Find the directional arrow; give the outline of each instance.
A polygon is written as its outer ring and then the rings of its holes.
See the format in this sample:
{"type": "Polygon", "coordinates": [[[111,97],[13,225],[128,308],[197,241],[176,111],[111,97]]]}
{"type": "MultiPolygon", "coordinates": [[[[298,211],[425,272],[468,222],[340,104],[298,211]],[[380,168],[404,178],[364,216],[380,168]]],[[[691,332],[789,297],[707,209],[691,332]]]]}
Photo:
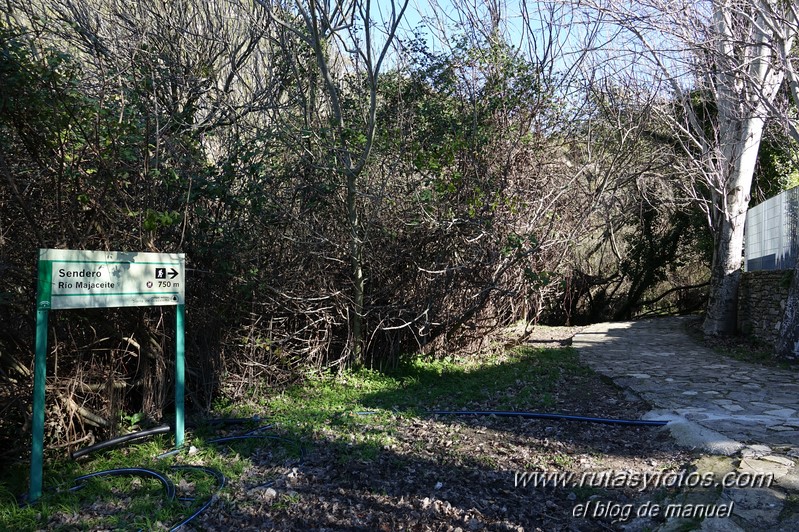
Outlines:
{"type": "Polygon", "coordinates": [[[170,279],[174,279],[175,277],[179,275],[179,273],[175,268],[171,268],[169,273],[170,277],[170,279]]]}

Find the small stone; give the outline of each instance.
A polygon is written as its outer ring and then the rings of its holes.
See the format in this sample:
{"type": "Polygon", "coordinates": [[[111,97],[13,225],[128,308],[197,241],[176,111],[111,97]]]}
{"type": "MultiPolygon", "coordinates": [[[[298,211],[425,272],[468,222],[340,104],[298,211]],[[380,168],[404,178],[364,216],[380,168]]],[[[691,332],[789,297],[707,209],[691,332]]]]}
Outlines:
{"type": "Polygon", "coordinates": [[[706,519],[702,521],[702,525],[699,529],[700,532],[744,532],[744,529],[739,526],[729,518],[725,517],[726,518],[718,518],[706,519]]]}
{"type": "Polygon", "coordinates": [[[769,454],[773,451],[769,446],[760,444],[754,444],[746,447],[743,451],[751,451],[754,455],[761,456],[769,454]]]}
{"type": "Polygon", "coordinates": [[[796,410],[787,408],[783,409],[780,409],[765,411],[764,414],[780,417],[789,417],[796,413],[796,410]]]}
{"type": "Polygon", "coordinates": [[[739,405],[735,404],[721,404],[720,406],[726,410],[730,411],[731,412],[739,412],[744,410],[744,408],[739,405]]]}
{"type": "Polygon", "coordinates": [[[721,478],[730,473],[736,471],[735,459],[728,457],[713,455],[704,455],[695,462],[693,464],[698,472],[703,473],[712,473],[714,478],[721,478]]]}
{"type": "Polygon", "coordinates": [[[577,499],[577,495],[573,492],[571,492],[567,495],[567,499],[571,501],[575,501],[577,499]]]}
{"type": "Polygon", "coordinates": [[[763,460],[780,464],[790,467],[793,467],[795,464],[795,462],[787,458],[781,456],[775,455],[769,455],[767,456],[763,456],[762,459],[763,460]]]}
{"type": "Polygon", "coordinates": [[[776,480],[776,484],[780,487],[787,490],[794,492],[799,491],[799,473],[795,470],[791,470],[789,473],[783,476],[776,480]]]}
{"type": "Polygon", "coordinates": [[[443,487],[443,483],[439,481],[438,483],[437,481],[434,487],[435,490],[439,490],[443,487]]]}
{"type": "Polygon", "coordinates": [[[771,526],[776,524],[780,513],[784,505],[785,495],[774,490],[761,488],[749,489],[736,489],[725,489],[722,497],[734,503],[733,514],[747,521],[751,526],[756,525],[760,527],[764,525],[771,526]]]}
{"type": "Polygon", "coordinates": [[[773,426],[767,427],[767,429],[773,431],[778,432],[791,431],[796,430],[792,427],[781,425],[777,425],[779,426],[773,426]]]}
{"type": "Polygon", "coordinates": [[[757,459],[742,459],[739,468],[739,473],[757,474],[762,475],[773,475],[773,479],[778,479],[786,475],[792,466],[793,463],[789,461],[792,465],[787,465],[774,461],[768,461],[764,458],[757,459]]]}

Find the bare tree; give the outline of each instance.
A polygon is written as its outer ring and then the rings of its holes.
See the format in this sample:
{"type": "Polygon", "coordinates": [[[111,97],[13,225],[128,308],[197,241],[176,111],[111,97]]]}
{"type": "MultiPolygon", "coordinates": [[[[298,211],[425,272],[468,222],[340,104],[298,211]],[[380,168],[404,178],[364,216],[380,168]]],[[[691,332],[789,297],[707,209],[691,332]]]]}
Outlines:
{"type": "Polygon", "coordinates": [[[786,77],[795,81],[793,58],[797,26],[797,9],[794,3],[777,0],[715,0],[704,2],[669,2],[658,0],[626,2],[612,0],[607,2],[590,2],[591,8],[613,23],[627,38],[611,64],[617,67],[626,59],[641,73],[649,76],[653,92],[662,99],[661,116],[668,121],[680,149],[691,157],[694,169],[703,181],[698,186],[706,191],[708,198],[697,197],[705,206],[715,242],[708,307],[703,329],[707,335],[729,334],[735,331],[737,294],[741,271],[743,231],[753,174],[765,123],[770,118],[787,118],[777,104],[778,93],[786,77]]]}
{"type": "MultiPolygon", "coordinates": [[[[364,270],[364,222],[361,218],[359,179],[369,160],[375,135],[378,88],[380,74],[409,1],[402,0],[379,4],[370,0],[308,0],[282,1],[258,0],[272,21],[280,25],[301,44],[299,50],[311,53],[318,71],[309,75],[319,77],[323,98],[316,98],[314,80],[309,81],[309,94],[305,101],[306,112],[321,116],[332,125],[324,140],[328,157],[314,163],[340,176],[343,182],[348,230],[348,252],[351,270],[352,292],[350,323],[350,351],[357,365],[364,362],[364,335],[363,326],[366,277],[364,270]],[[348,81],[365,84],[368,100],[363,114],[348,113],[344,101],[348,96],[348,81]]],[[[283,40],[285,55],[294,57],[298,50],[289,48],[283,40]]]]}

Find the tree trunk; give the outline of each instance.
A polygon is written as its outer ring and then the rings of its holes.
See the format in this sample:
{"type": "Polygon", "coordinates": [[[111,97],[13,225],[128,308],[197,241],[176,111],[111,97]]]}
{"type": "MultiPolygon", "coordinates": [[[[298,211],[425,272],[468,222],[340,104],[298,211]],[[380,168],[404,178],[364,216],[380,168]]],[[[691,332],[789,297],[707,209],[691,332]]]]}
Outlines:
{"type": "Polygon", "coordinates": [[[749,202],[751,185],[766,117],[784,77],[784,69],[773,67],[773,48],[774,32],[767,10],[755,12],[751,19],[740,16],[739,6],[729,2],[713,2],[713,28],[717,40],[713,46],[714,64],[707,77],[714,82],[718,116],[718,148],[707,154],[710,168],[715,168],[720,179],[711,185],[717,188],[713,194],[714,217],[721,222],[716,226],[714,259],[711,272],[710,295],[703,330],[708,335],[729,335],[737,330],[737,295],[740,278],[744,224],[749,202]]]}
{"type": "Polygon", "coordinates": [[[799,261],[797,261],[794,271],[789,293],[786,303],[784,314],[780,328],[780,334],[775,349],[775,355],[780,358],[799,360],[799,261]]]}
{"type": "Polygon", "coordinates": [[[352,273],[353,289],[353,302],[351,310],[353,314],[350,321],[351,327],[352,356],[356,366],[362,366],[365,362],[365,356],[363,342],[363,318],[365,287],[365,282],[363,268],[363,246],[357,202],[357,175],[353,172],[347,172],[347,196],[346,200],[349,229],[349,250],[352,273]]]}
{"type": "Polygon", "coordinates": [[[729,172],[725,189],[726,197],[713,198],[720,220],[715,236],[715,247],[711,275],[709,300],[703,330],[706,335],[730,335],[735,333],[737,328],[737,297],[742,265],[744,226],[750,198],[750,190],[764,125],[763,114],[756,112],[753,117],[737,120],[739,124],[729,125],[721,131],[730,132],[722,146],[723,159],[727,166],[729,172]]]}
{"type": "Polygon", "coordinates": [[[743,225],[737,227],[725,218],[720,236],[718,234],[711,273],[710,291],[706,315],[703,325],[703,330],[706,335],[729,335],[734,334],[737,328],[737,296],[741,273],[741,251],[743,235],[743,225]]]}

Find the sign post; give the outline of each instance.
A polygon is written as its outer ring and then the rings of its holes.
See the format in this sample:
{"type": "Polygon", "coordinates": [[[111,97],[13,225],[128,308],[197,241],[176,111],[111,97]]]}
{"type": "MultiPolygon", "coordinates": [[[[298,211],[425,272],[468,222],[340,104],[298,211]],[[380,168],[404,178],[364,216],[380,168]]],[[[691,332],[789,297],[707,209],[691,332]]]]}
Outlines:
{"type": "Polygon", "coordinates": [[[176,446],[181,446],[184,440],[185,312],[185,254],[40,249],[38,269],[36,343],[35,347],[31,466],[29,499],[32,503],[41,496],[42,486],[48,311],[52,309],[64,309],[176,305],[176,388],[175,436],[176,446]]]}

